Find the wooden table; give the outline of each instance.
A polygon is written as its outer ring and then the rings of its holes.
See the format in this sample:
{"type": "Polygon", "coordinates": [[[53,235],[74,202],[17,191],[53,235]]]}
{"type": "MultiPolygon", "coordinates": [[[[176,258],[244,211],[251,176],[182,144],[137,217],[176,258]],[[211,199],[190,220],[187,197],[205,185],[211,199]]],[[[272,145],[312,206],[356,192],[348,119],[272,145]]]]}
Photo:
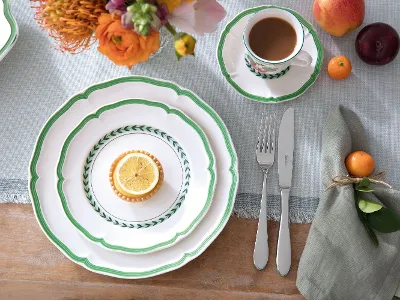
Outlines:
{"type": "Polygon", "coordinates": [[[281,277],[276,273],[275,257],[277,234],[277,222],[269,222],[269,237],[270,254],[268,266],[264,271],[258,271],[253,267],[252,254],[257,226],[257,221],[232,217],[219,237],[202,255],[182,268],[175,271],[148,279],[136,280],[117,279],[93,273],[71,262],[47,239],[37,223],[30,205],[14,204],[0,204],[0,299],[106,299],[110,300],[125,299],[183,299],[198,300],[213,299],[253,299],[294,300],[303,299],[295,285],[297,266],[311,225],[291,224],[292,252],[292,267],[288,277],[281,277]]]}

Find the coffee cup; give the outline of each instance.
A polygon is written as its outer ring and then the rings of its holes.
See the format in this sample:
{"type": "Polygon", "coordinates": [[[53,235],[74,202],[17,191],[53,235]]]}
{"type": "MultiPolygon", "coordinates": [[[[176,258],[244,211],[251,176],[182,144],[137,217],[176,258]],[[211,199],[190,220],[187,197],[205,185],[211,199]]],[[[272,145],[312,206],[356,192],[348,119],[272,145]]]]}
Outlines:
{"type": "MultiPolygon", "coordinates": [[[[282,72],[286,72],[290,66],[308,67],[312,62],[312,58],[311,55],[302,49],[304,45],[304,31],[301,23],[296,16],[289,11],[280,8],[272,7],[271,8],[267,8],[253,15],[248,22],[243,33],[243,42],[246,50],[245,53],[245,60],[248,67],[252,67],[253,69],[261,74],[277,74],[282,72]],[[295,35],[294,47],[292,52],[287,56],[277,60],[269,60],[256,54],[250,46],[250,34],[254,26],[259,22],[269,18],[276,18],[285,21],[294,29],[295,35]]],[[[262,36],[257,37],[262,39],[262,36]]]]}

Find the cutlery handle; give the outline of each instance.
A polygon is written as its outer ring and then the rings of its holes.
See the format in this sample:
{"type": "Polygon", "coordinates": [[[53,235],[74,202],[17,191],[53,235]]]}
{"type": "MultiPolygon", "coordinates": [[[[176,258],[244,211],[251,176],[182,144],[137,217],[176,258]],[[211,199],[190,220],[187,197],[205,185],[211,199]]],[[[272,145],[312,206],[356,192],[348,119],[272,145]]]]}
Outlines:
{"type": "Polygon", "coordinates": [[[267,219],[267,175],[265,172],[264,176],[261,203],[258,226],[253,257],[255,267],[259,270],[263,269],[267,266],[269,252],[268,247],[267,219]]]}
{"type": "Polygon", "coordinates": [[[290,270],[291,262],[291,247],[289,225],[289,220],[288,216],[289,210],[289,199],[290,189],[281,189],[281,215],[279,231],[277,249],[277,253],[276,260],[277,270],[281,276],[286,276],[290,270]]]}

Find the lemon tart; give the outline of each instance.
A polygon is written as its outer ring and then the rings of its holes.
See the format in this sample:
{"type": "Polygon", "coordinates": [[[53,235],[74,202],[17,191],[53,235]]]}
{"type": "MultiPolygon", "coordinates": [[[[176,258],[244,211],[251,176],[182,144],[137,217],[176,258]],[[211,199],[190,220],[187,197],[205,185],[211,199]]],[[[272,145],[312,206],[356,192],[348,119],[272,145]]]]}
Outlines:
{"type": "Polygon", "coordinates": [[[157,158],[151,154],[147,152],[139,150],[131,150],[123,153],[115,159],[111,166],[109,176],[110,183],[113,190],[118,197],[126,201],[131,202],[143,201],[152,197],[160,188],[164,178],[163,169],[157,158]]]}

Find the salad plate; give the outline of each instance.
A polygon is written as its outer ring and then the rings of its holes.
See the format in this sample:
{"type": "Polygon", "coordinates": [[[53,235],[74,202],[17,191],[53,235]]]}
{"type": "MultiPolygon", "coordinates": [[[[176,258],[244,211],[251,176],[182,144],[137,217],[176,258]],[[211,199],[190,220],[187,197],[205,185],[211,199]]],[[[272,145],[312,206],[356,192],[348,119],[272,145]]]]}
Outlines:
{"type": "MultiPolygon", "coordinates": [[[[131,76],[116,79],[91,86],[67,101],[50,117],[39,134],[32,156],[29,169],[30,176],[29,187],[34,213],[41,228],[50,241],[70,260],[94,272],[116,277],[135,279],[154,276],[177,269],[199,256],[217,237],[223,229],[231,215],[238,185],[238,163],[236,153],[229,132],[217,113],[194,93],[171,82],[147,77],[131,76]],[[154,252],[141,255],[135,255],[119,251],[111,251],[88,240],[71,222],[66,215],[58,194],[57,185],[58,180],[57,165],[66,139],[85,117],[94,113],[104,106],[119,102],[126,99],[143,99],[164,104],[183,112],[204,131],[215,156],[217,180],[211,205],[206,215],[187,237],[170,247],[154,252]]],[[[144,229],[128,229],[139,232],[144,229]]],[[[80,160],[81,169],[85,163],[80,160]]],[[[134,125],[134,120],[128,122],[134,125]]],[[[97,214],[93,216],[102,219],[97,214]]],[[[112,228],[119,228],[114,224],[112,228]]]]}
{"type": "Polygon", "coordinates": [[[172,246],[190,233],[200,222],[207,212],[211,204],[216,181],[215,158],[207,138],[202,129],[182,112],[163,103],[141,99],[125,99],[102,107],[83,119],[68,136],[62,148],[60,158],[57,165],[57,185],[59,197],[66,215],[73,225],[89,240],[98,243],[106,248],[136,254],[144,254],[172,246]],[[122,200],[114,191],[109,178],[110,167],[118,156],[131,150],[140,150],[155,156],[162,167],[163,177],[160,189],[148,200],[131,202],[122,200]]]}

